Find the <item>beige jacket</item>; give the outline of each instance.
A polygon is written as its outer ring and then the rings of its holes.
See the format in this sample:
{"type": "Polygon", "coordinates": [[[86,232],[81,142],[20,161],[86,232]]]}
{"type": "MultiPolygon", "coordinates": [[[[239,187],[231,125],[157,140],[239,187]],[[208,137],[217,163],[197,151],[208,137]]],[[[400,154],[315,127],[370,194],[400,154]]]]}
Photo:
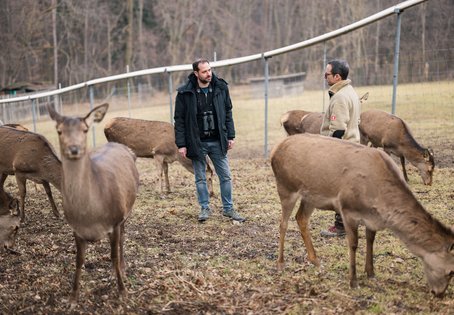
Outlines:
{"type": "Polygon", "coordinates": [[[359,98],[357,94],[351,85],[351,80],[347,79],[338,82],[331,87],[328,92],[331,96],[329,106],[325,113],[321,130],[321,134],[327,136],[332,136],[335,130],[346,130],[342,138],[342,139],[359,143],[360,137],[358,125],[359,125],[361,109],[359,98]]]}

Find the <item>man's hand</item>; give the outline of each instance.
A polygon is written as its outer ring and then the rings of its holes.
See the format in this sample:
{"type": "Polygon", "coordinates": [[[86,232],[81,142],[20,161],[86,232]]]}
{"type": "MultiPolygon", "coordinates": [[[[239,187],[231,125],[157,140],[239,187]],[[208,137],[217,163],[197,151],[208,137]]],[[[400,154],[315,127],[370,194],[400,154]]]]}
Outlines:
{"type": "Polygon", "coordinates": [[[180,155],[184,158],[186,158],[187,150],[187,148],[186,147],[182,147],[178,149],[180,155]]]}
{"type": "Polygon", "coordinates": [[[235,141],[232,139],[230,140],[228,140],[228,150],[232,149],[234,145],[235,141]]]}

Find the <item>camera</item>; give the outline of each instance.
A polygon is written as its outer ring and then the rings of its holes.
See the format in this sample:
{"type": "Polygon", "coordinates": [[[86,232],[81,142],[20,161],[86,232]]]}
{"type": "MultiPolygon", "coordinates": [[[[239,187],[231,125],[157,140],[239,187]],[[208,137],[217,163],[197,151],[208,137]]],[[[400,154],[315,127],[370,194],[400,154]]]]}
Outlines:
{"type": "Polygon", "coordinates": [[[211,132],[213,132],[215,129],[213,113],[212,111],[205,111],[207,112],[203,112],[203,131],[206,136],[209,136],[211,132]]]}

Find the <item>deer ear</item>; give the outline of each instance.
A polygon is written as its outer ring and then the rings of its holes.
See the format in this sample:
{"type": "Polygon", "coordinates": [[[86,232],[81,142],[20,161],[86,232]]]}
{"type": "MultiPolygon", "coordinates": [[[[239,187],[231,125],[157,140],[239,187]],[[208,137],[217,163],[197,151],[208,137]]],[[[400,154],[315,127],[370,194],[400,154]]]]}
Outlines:
{"type": "Polygon", "coordinates": [[[56,111],[53,106],[54,105],[48,104],[46,105],[47,109],[52,120],[59,122],[61,119],[61,115],[58,113],[56,111]]]}
{"type": "Polygon", "coordinates": [[[363,96],[360,97],[360,101],[366,101],[368,99],[369,93],[370,92],[366,92],[363,96]]]}
{"type": "Polygon", "coordinates": [[[108,109],[109,105],[108,103],[104,103],[104,104],[98,106],[93,109],[88,113],[84,119],[87,125],[90,127],[93,122],[99,123],[98,122],[102,121],[108,109]]]}

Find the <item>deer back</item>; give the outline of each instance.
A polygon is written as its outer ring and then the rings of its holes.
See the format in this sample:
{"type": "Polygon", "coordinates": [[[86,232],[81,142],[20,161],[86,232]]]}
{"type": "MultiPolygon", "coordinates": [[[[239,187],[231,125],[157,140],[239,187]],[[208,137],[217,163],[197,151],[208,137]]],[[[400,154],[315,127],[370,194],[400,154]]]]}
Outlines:
{"type": "Polygon", "coordinates": [[[301,130],[301,120],[303,117],[312,112],[301,110],[292,110],[285,113],[281,116],[281,124],[284,128],[287,134],[288,135],[292,135],[305,132],[301,130]]]}
{"type": "Polygon", "coordinates": [[[153,121],[121,117],[117,117],[108,121],[104,128],[104,132],[107,140],[124,144],[133,150],[138,157],[152,157],[156,154],[168,156],[166,162],[170,163],[176,160],[177,148],[175,144],[175,138],[173,125],[169,123],[160,121],[153,121]]]}
{"type": "Polygon", "coordinates": [[[314,112],[306,115],[302,117],[300,124],[301,124],[300,130],[304,133],[304,132],[314,134],[320,134],[321,128],[323,121],[323,114],[318,112],[314,112]]]}
{"type": "Polygon", "coordinates": [[[47,139],[41,135],[33,132],[20,130],[4,126],[0,126],[0,172],[10,175],[20,172],[26,174],[27,178],[33,179],[37,182],[44,180],[53,184],[56,188],[60,190],[61,182],[61,162],[54,149],[47,139]]]}

